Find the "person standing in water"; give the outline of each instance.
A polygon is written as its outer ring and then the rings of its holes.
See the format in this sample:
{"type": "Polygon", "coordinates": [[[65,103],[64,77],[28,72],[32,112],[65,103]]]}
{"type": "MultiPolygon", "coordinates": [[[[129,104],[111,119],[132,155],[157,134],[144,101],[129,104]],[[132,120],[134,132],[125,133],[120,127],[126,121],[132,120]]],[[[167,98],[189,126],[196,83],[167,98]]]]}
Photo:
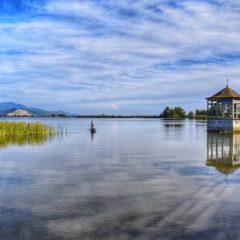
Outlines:
{"type": "Polygon", "coordinates": [[[96,132],[96,129],[95,124],[92,119],[91,124],[91,132],[94,133],[96,132]]]}

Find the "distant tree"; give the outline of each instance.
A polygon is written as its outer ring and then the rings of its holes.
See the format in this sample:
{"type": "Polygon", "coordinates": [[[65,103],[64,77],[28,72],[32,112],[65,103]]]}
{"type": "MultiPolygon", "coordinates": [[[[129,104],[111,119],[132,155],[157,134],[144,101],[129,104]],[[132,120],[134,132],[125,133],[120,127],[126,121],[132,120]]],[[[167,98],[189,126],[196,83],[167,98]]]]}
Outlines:
{"type": "Polygon", "coordinates": [[[172,112],[170,108],[168,107],[166,107],[162,113],[161,112],[160,117],[165,118],[171,118],[172,116],[172,112]]]}
{"type": "Polygon", "coordinates": [[[190,111],[188,114],[188,118],[191,119],[193,119],[195,116],[193,112],[194,111],[190,111]]]}
{"type": "Polygon", "coordinates": [[[57,114],[58,117],[67,117],[67,115],[62,113],[61,114],[57,114]]]}
{"type": "Polygon", "coordinates": [[[201,115],[207,115],[207,111],[206,110],[202,110],[196,109],[195,114],[196,116],[201,115]]]}
{"type": "Polygon", "coordinates": [[[215,114],[216,112],[215,106],[214,108],[213,106],[209,109],[208,113],[207,110],[202,110],[196,109],[195,114],[195,118],[198,119],[206,119],[208,114],[209,116],[210,114],[210,116],[215,114]]]}
{"type": "Polygon", "coordinates": [[[181,119],[186,117],[186,113],[184,109],[180,107],[171,108],[167,107],[166,107],[162,113],[160,115],[161,118],[168,118],[177,119],[181,119]]]}
{"type": "Polygon", "coordinates": [[[186,113],[184,109],[181,107],[175,107],[174,110],[175,117],[173,118],[181,118],[179,119],[184,118],[186,117],[186,113]]]}

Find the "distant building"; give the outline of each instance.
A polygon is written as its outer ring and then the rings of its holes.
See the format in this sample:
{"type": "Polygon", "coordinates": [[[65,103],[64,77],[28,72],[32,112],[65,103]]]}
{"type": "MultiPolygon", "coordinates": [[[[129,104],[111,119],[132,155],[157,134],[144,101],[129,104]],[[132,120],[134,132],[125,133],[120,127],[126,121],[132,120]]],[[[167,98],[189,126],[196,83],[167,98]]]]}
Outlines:
{"type": "Polygon", "coordinates": [[[7,114],[8,117],[30,117],[34,116],[33,114],[26,110],[20,109],[18,109],[14,111],[7,114]]]}
{"type": "Polygon", "coordinates": [[[208,120],[207,127],[208,131],[212,131],[235,132],[240,132],[240,94],[235,91],[232,89],[227,85],[224,89],[212,96],[207,98],[207,108],[208,120]]]}

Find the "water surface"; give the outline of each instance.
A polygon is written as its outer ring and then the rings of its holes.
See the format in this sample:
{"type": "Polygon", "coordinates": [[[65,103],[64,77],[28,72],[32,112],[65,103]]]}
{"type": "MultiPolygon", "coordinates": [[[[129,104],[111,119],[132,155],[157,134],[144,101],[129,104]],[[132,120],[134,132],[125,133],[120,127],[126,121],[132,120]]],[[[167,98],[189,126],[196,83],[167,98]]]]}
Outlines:
{"type": "MultiPolygon", "coordinates": [[[[20,145],[15,142],[10,142],[0,147],[0,240],[25,240],[40,239],[59,240],[63,239],[100,240],[123,240],[138,239],[143,240],[166,239],[237,239],[240,234],[238,223],[240,216],[239,204],[240,198],[240,178],[239,163],[240,139],[239,135],[224,134],[211,134],[206,132],[206,123],[199,121],[167,121],[156,119],[96,119],[97,132],[94,136],[89,133],[90,119],[77,119],[43,118],[39,120],[48,123],[56,127],[60,126],[68,129],[68,135],[60,136],[33,144],[29,142],[20,145]]],[[[35,121],[40,119],[30,118],[25,120],[35,121]]]]}

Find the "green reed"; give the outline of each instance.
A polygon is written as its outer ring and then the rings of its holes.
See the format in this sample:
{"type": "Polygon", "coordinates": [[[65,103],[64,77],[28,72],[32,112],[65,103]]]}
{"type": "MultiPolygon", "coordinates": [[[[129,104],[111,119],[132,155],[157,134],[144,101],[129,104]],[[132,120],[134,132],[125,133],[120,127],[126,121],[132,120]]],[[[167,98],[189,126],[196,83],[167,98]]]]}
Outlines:
{"type": "Polygon", "coordinates": [[[0,120],[0,148],[3,147],[3,148],[11,144],[23,145],[28,144],[39,144],[43,143],[49,139],[53,138],[56,134],[57,133],[54,128],[50,126],[43,123],[37,122],[33,123],[21,122],[6,122],[8,121],[1,122],[0,120]]]}
{"type": "Polygon", "coordinates": [[[0,136],[47,136],[52,135],[55,133],[54,129],[50,126],[43,123],[37,122],[32,123],[22,122],[11,122],[3,121],[5,122],[0,122],[0,136]]]}

